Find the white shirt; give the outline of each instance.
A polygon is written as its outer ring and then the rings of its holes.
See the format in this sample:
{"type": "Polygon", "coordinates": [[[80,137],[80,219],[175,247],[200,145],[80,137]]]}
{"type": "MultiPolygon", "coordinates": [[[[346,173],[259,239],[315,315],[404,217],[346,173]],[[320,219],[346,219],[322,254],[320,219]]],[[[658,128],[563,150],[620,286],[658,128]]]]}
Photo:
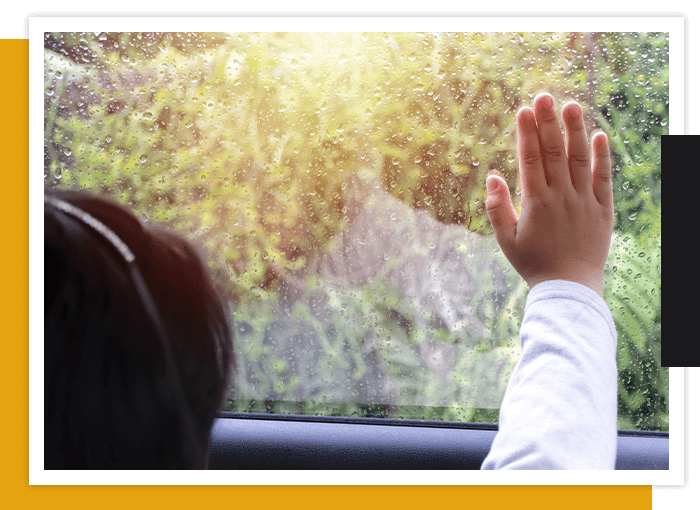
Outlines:
{"type": "Polygon", "coordinates": [[[509,381],[500,411],[499,430],[488,455],[482,464],[482,469],[614,469],[617,449],[617,368],[616,363],[617,335],[610,310],[601,297],[588,287],[570,281],[554,280],[540,283],[532,288],[528,295],[520,336],[522,354],[509,381]]]}

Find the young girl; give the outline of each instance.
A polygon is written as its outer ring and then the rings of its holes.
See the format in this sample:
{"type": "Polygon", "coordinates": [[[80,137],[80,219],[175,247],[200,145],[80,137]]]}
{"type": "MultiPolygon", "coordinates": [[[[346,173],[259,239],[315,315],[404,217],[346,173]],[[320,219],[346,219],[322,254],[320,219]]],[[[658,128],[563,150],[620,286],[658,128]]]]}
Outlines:
{"type": "Polygon", "coordinates": [[[183,238],[163,229],[144,227],[129,211],[114,202],[83,193],[46,191],[44,212],[45,246],[45,377],[44,381],[45,409],[45,469],[126,469],[207,468],[210,429],[224,393],[232,357],[230,332],[224,309],[199,256],[183,238]]]}

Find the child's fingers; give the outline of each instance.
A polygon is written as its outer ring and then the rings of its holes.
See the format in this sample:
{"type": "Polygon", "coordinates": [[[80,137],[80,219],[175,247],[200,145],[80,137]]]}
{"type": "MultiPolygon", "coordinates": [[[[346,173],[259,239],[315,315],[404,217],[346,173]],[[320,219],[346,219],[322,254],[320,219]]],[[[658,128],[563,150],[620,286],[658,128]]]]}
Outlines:
{"type": "Polygon", "coordinates": [[[538,95],[534,101],[534,108],[541,147],[542,157],[544,161],[544,167],[549,185],[561,185],[571,181],[568,172],[568,164],[565,145],[556,111],[554,107],[554,100],[551,95],[544,93],[538,95]]]}
{"type": "Polygon", "coordinates": [[[520,178],[524,195],[532,196],[538,195],[540,190],[546,188],[546,178],[540,148],[540,144],[535,117],[533,110],[528,107],[524,107],[518,111],[516,118],[518,137],[518,152],[520,172],[520,178]]]}
{"type": "Polygon", "coordinates": [[[594,135],[591,141],[591,145],[593,154],[593,191],[599,203],[605,207],[612,210],[614,206],[611,170],[611,161],[608,143],[608,139],[605,133],[599,132],[594,135]]]}
{"type": "Polygon", "coordinates": [[[562,116],[564,121],[567,157],[572,184],[576,190],[581,191],[585,185],[590,191],[591,175],[591,168],[590,147],[583,120],[581,106],[577,103],[573,101],[564,105],[562,109],[562,116]]]}
{"type": "Polygon", "coordinates": [[[489,175],[486,181],[487,191],[486,210],[498,242],[502,249],[505,247],[504,252],[514,239],[518,218],[512,204],[507,183],[500,177],[496,175],[489,175]]]}

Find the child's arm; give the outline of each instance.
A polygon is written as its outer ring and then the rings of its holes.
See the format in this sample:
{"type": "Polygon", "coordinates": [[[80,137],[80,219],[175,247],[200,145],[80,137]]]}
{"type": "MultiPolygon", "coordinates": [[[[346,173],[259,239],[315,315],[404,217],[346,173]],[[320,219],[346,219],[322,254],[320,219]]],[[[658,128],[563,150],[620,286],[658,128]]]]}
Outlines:
{"type": "Polygon", "coordinates": [[[614,469],[617,449],[617,404],[616,333],[611,314],[604,301],[589,288],[570,281],[554,280],[540,283],[528,295],[520,336],[522,353],[510,379],[500,410],[499,431],[488,455],[481,469],[614,469]]]}
{"type": "Polygon", "coordinates": [[[507,186],[499,176],[488,176],[487,210],[499,244],[509,260],[531,287],[520,332],[522,355],[509,382],[500,411],[499,432],[481,469],[613,469],[615,464],[617,429],[617,373],[615,361],[617,337],[609,308],[602,299],[604,267],[608,252],[613,223],[613,201],[609,152],[605,134],[593,136],[591,158],[579,104],[569,103],[563,107],[566,140],[562,136],[551,96],[541,93],[535,99],[534,109],[524,108],[518,112],[518,145],[523,196],[521,214],[518,218],[511,204],[507,186]]]}

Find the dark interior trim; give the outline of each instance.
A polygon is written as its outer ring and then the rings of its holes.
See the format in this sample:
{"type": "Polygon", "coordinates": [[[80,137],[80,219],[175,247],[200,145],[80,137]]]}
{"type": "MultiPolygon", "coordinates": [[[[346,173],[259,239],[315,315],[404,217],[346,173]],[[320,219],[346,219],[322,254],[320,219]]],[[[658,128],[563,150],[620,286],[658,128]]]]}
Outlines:
{"type": "MultiPolygon", "coordinates": [[[[498,429],[496,424],[387,419],[234,413],[221,413],[214,423],[211,439],[211,469],[290,469],[294,470],[317,469],[479,469],[490,448],[498,429]]],[[[669,436],[666,432],[632,431],[620,430],[618,434],[617,470],[669,470],[669,436]]]]}

